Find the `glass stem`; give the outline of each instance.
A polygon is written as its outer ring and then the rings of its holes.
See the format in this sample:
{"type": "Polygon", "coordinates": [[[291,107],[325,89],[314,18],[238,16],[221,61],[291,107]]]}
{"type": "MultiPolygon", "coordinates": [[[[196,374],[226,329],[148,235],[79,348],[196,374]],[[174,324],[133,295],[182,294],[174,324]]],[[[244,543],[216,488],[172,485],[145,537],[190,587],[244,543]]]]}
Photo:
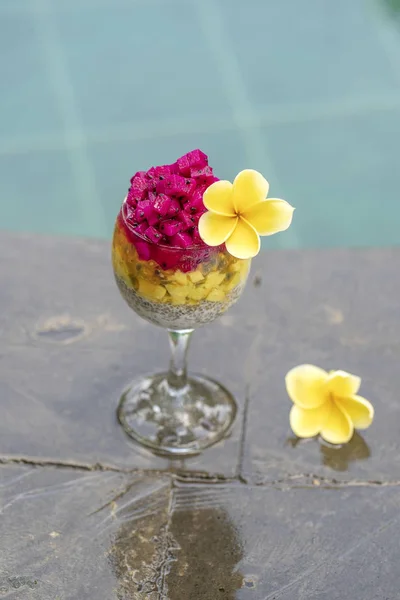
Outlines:
{"type": "Polygon", "coordinates": [[[170,366],[167,378],[170,390],[174,395],[181,393],[187,385],[187,354],[193,329],[177,330],[168,329],[169,340],[171,351],[171,357],[170,366]]]}

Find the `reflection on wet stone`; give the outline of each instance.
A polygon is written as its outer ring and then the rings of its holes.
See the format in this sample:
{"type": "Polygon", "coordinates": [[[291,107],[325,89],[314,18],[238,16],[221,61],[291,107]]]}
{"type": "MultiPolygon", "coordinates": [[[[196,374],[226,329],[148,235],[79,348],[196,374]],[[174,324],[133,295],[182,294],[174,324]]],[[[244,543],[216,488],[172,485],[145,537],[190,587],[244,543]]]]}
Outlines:
{"type": "Polygon", "coordinates": [[[286,440],[286,444],[295,449],[300,445],[311,444],[318,444],[321,457],[321,464],[333,470],[340,472],[348,471],[349,463],[368,459],[371,455],[370,448],[362,436],[356,431],[351,440],[346,444],[338,446],[331,445],[321,441],[317,438],[308,439],[304,440],[294,436],[290,437],[286,440]]]}
{"type": "Polygon", "coordinates": [[[329,446],[324,444],[320,445],[322,464],[336,471],[347,471],[350,462],[369,459],[370,455],[370,451],[369,447],[362,436],[356,432],[349,443],[340,447],[329,446]]]}
{"type": "MultiPolygon", "coordinates": [[[[235,600],[237,592],[244,584],[243,575],[237,567],[243,557],[243,548],[237,531],[225,507],[218,503],[218,490],[208,492],[200,486],[198,494],[196,487],[177,490],[171,524],[171,531],[180,548],[178,561],[172,564],[167,580],[168,584],[168,600],[196,599],[207,600],[235,600]]],[[[227,494],[223,493],[223,499],[227,494]]],[[[223,492],[227,489],[221,488],[223,492]]]]}
{"type": "Polygon", "coordinates": [[[122,523],[118,529],[108,555],[111,566],[118,580],[117,600],[130,600],[135,599],[158,600],[162,591],[165,587],[164,579],[170,563],[175,560],[175,552],[178,548],[169,531],[169,510],[171,489],[169,483],[158,489],[154,488],[151,496],[145,494],[137,499],[137,490],[133,490],[132,496],[124,495],[114,509],[114,514],[122,523]]]}

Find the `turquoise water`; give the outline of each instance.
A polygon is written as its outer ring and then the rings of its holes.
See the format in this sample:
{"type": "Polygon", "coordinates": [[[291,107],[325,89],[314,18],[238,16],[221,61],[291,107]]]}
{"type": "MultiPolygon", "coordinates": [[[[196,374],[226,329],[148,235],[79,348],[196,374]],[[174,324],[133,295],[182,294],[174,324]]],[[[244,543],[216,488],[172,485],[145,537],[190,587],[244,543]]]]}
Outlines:
{"type": "Polygon", "coordinates": [[[126,191],[131,173],[158,163],[167,163],[196,146],[206,151],[220,178],[232,178],[242,168],[257,168],[270,180],[272,196],[285,198],[297,208],[292,228],[286,233],[266,240],[266,247],[292,247],[386,245],[400,242],[400,2],[392,0],[209,0],[0,0],[0,229],[109,238],[118,207],[126,191]]]}

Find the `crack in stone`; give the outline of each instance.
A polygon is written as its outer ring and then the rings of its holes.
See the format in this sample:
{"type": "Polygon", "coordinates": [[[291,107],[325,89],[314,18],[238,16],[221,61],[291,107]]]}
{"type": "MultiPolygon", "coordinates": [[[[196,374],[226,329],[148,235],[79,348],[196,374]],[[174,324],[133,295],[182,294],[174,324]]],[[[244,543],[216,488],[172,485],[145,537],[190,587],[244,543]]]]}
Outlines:
{"type": "Polygon", "coordinates": [[[99,463],[90,464],[88,463],[78,463],[74,462],[49,459],[37,459],[26,457],[12,457],[4,456],[0,458],[0,465],[18,465],[38,467],[46,467],[65,468],[91,472],[94,471],[108,471],[124,473],[129,473],[131,470],[126,470],[110,465],[99,463]]]}
{"type": "Polygon", "coordinates": [[[247,425],[248,414],[250,401],[250,388],[249,384],[246,385],[245,402],[243,411],[242,426],[240,439],[239,446],[239,455],[236,473],[236,477],[239,481],[243,483],[244,479],[242,475],[243,471],[246,439],[247,425]]]}
{"type": "Polygon", "coordinates": [[[311,473],[303,473],[299,474],[293,474],[279,479],[249,484],[258,487],[265,487],[288,484],[296,480],[303,480],[301,485],[290,485],[291,488],[303,487],[310,488],[316,488],[320,487],[323,489],[330,487],[333,489],[343,487],[393,487],[400,486],[400,480],[359,480],[355,479],[345,480],[341,480],[311,473]]]}
{"type": "MultiPolygon", "coordinates": [[[[395,487],[400,486],[400,480],[359,480],[355,479],[343,480],[323,476],[313,473],[307,473],[289,474],[279,479],[254,482],[246,478],[239,472],[235,476],[229,477],[219,473],[211,473],[204,471],[188,471],[165,469],[126,469],[102,463],[81,463],[51,459],[39,459],[23,457],[0,456],[0,466],[15,465],[30,466],[34,467],[70,469],[89,472],[100,471],[108,471],[133,475],[152,476],[171,476],[173,489],[176,483],[187,484],[202,484],[207,485],[230,484],[234,485],[238,483],[252,487],[268,487],[279,486],[287,484],[291,487],[324,488],[331,486],[337,488],[349,486],[356,487],[395,487]],[[301,485],[291,484],[297,480],[301,485]]],[[[133,484],[131,482],[118,496],[103,506],[101,510],[127,493],[133,484]]]]}
{"type": "Polygon", "coordinates": [[[167,512],[167,522],[164,533],[163,540],[164,544],[160,553],[160,559],[157,567],[158,575],[156,583],[159,597],[159,600],[168,600],[168,588],[167,577],[170,571],[170,563],[177,560],[175,556],[174,551],[180,550],[180,546],[175,540],[170,530],[171,530],[172,519],[174,510],[174,485],[172,480],[171,482],[169,497],[169,502],[167,512]]]}

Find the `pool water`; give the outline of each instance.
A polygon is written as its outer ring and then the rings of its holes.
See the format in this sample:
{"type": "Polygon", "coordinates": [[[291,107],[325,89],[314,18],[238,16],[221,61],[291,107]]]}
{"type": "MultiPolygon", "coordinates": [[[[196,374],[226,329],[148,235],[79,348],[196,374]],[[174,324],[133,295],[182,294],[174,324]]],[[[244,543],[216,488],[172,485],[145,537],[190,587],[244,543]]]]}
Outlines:
{"type": "Polygon", "coordinates": [[[207,152],[218,176],[230,179],[242,168],[257,168],[270,180],[272,196],[285,198],[297,208],[291,230],[265,240],[265,248],[390,245],[400,243],[400,0],[239,0],[0,0],[0,229],[110,238],[117,211],[134,171],[169,162],[196,146],[207,152]]]}

